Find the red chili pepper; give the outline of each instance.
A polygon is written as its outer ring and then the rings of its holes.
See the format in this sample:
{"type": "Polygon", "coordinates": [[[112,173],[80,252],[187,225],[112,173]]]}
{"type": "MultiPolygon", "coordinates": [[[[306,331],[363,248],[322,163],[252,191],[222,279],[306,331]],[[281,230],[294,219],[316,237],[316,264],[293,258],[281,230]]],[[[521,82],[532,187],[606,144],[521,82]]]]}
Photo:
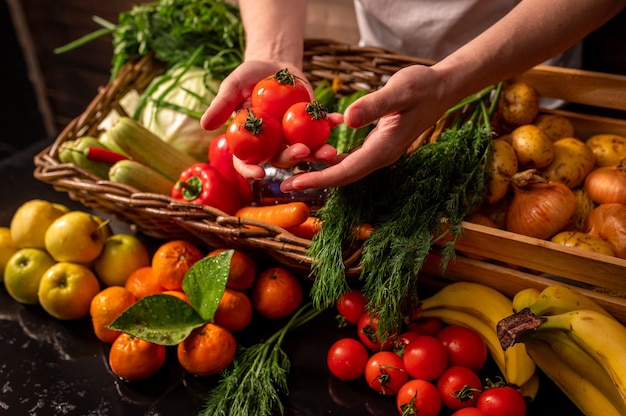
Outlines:
{"type": "Polygon", "coordinates": [[[216,168],[233,189],[236,189],[239,194],[242,201],[247,204],[252,203],[254,199],[250,181],[244,177],[234,168],[233,161],[233,156],[228,146],[225,134],[221,134],[213,139],[210,144],[208,151],[208,160],[210,164],[216,168]]]}
{"type": "Polygon", "coordinates": [[[214,207],[223,211],[230,215],[234,214],[242,205],[242,201],[236,191],[231,188],[219,171],[208,163],[197,163],[188,167],[182,172],[171,193],[172,198],[184,202],[190,202],[214,207]]]}
{"type": "Polygon", "coordinates": [[[92,161],[113,164],[121,160],[125,160],[129,159],[127,156],[107,149],[95,147],[88,147],[86,150],[86,158],[92,161]]]}

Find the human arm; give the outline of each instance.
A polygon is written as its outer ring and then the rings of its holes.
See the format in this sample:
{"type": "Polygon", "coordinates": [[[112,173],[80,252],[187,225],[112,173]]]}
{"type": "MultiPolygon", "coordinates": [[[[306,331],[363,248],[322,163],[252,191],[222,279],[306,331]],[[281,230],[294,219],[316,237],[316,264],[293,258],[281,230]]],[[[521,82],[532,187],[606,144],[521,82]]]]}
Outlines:
{"type": "Polygon", "coordinates": [[[338,157],[335,165],[321,171],[303,174],[289,179],[283,183],[281,189],[286,192],[294,189],[322,188],[347,184],[363,177],[375,170],[395,162],[420,133],[432,125],[449,108],[463,98],[487,86],[512,77],[538,64],[570,47],[604,23],[626,6],[626,0],[552,0],[548,2],[541,0],[524,0],[508,14],[476,38],[432,67],[415,66],[402,69],[392,76],[385,87],[358,100],[346,110],[344,117],[349,127],[358,127],[377,121],[377,126],[368,137],[363,146],[347,156],[338,157]]]}

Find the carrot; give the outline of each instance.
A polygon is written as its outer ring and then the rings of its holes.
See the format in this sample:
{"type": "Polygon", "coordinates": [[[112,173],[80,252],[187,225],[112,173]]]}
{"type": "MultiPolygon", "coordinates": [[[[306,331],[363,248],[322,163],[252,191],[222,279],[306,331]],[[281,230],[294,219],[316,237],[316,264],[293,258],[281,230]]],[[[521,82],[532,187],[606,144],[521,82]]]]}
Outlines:
{"type": "Polygon", "coordinates": [[[322,225],[322,221],[320,218],[309,216],[304,222],[297,226],[289,228],[288,231],[297,236],[303,238],[311,240],[315,234],[319,231],[322,225]]]}
{"type": "Polygon", "coordinates": [[[365,240],[371,235],[374,230],[373,226],[367,223],[364,223],[359,225],[352,228],[351,233],[352,237],[356,239],[361,241],[365,240]]]}
{"type": "Polygon", "coordinates": [[[239,209],[235,214],[236,217],[254,220],[278,226],[285,229],[295,227],[305,222],[310,215],[310,208],[305,203],[297,201],[297,202],[284,203],[280,204],[263,206],[246,206],[239,209]]]}

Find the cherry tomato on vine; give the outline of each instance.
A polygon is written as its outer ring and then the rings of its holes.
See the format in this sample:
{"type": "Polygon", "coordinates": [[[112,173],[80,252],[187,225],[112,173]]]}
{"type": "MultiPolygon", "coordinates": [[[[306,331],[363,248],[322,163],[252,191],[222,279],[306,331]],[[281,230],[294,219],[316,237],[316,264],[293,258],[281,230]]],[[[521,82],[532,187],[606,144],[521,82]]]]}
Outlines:
{"type": "Polygon", "coordinates": [[[487,387],[479,397],[476,407],[483,412],[485,416],[526,416],[526,402],[522,394],[512,386],[503,385],[494,387],[487,387]]]}
{"type": "Polygon", "coordinates": [[[475,407],[483,388],[480,377],[472,370],[466,367],[454,365],[447,368],[437,380],[436,386],[442,398],[443,405],[452,410],[456,410],[468,407],[475,407]]]}
{"type": "Polygon", "coordinates": [[[393,343],[392,350],[394,352],[400,356],[403,356],[406,346],[414,339],[421,335],[416,332],[409,331],[401,333],[397,338],[395,338],[393,343]]]}
{"type": "Polygon", "coordinates": [[[340,296],[337,302],[336,307],[340,315],[348,322],[354,325],[357,325],[361,317],[365,312],[367,301],[364,295],[359,289],[351,289],[340,296]]]}
{"type": "Polygon", "coordinates": [[[305,82],[301,79],[292,74],[287,68],[275,72],[277,73],[258,82],[253,89],[251,97],[251,103],[253,107],[261,108],[279,120],[282,120],[284,113],[294,104],[300,102],[308,102],[311,100],[305,82]]]}
{"type": "Polygon", "coordinates": [[[384,395],[396,395],[400,389],[409,379],[409,374],[405,371],[402,358],[390,351],[379,351],[371,356],[366,364],[365,371],[365,378],[368,385],[376,391],[384,395]]]}
{"type": "Polygon", "coordinates": [[[488,356],[488,350],[485,342],[481,335],[476,331],[470,328],[458,325],[449,325],[442,329],[436,336],[445,348],[448,356],[448,365],[459,365],[467,367],[477,372],[481,370],[486,363],[488,356]]]}
{"type": "Polygon", "coordinates": [[[331,126],[330,122],[327,118],[327,110],[316,100],[309,102],[299,102],[289,107],[283,116],[282,123],[283,132],[286,140],[289,144],[302,143],[311,149],[316,149],[326,142],[330,136],[331,126]]]}
{"type": "Polygon", "coordinates": [[[369,358],[368,352],[363,344],[358,340],[351,338],[342,338],[334,343],[329,349],[327,356],[327,364],[330,371],[333,375],[341,380],[354,380],[360,377],[364,374],[366,365],[369,358]]]}
{"type": "Polygon", "coordinates": [[[261,109],[252,107],[254,108],[243,109],[238,112],[233,119],[227,129],[226,136],[228,146],[233,155],[247,163],[254,164],[258,164],[270,161],[277,153],[285,147],[282,129],[278,120],[261,109]]]}
{"type": "Polygon", "coordinates": [[[420,379],[411,379],[400,388],[396,398],[396,405],[400,415],[437,416],[441,409],[442,404],[440,395],[435,385],[428,381],[420,379]]]}
{"type": "Polygon", "coordinates": [[[389,334],[383,334],[383,337],[379,337],[378,330],[378,323],[379,321],[375,314],[371,312],[364,312],[360,318],[357,324],[358,337],[365,346],[374,351],[390,350],[393,346],[394,339],[397,337],[398,333],[396,332],[389,334]]]}
{"type": "Polygon", "coordinates": [[[421,334],[426,335],[436,336],[439,331],[445,326],[444,322],[441,319],[432,317],[434,318],[420,318],[414,321],[412,321],[407,325],[408,330],[416,332],[421,334]]]}
{"type": "Polygon", "coordinates": [[[430,380],[435,380],[442,374],[447,367],[447,354],[442,344],[434,337],[427,335],[419,335],[405,347],[403,358],[405,368],[411,377],[419,379],[430,380]]]}

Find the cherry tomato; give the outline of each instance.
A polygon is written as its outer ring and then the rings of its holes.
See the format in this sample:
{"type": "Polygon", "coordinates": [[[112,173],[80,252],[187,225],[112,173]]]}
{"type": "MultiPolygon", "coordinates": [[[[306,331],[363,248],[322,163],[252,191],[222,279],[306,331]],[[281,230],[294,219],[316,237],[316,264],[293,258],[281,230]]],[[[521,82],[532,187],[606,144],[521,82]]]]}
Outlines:
{"type": "Polygon", "coordinates": [[[311,100],[309,93],[303,80],[295,76],[287,69],[282,69],[273,75],[258,82],[253,89],[251,97],[251,103],[253,107],[261,108],[279,120],[282,120],[284,113],[294,104],[300,102],[308,102],[311,100]]]}
{"type": "Polygon", "coordinates": [[[510,386],[501,386],[486,388],[480,396],[476,405],[477,408],[483,412],[485,416],[526,416],[526,402],[522,394],[516,389],[510,386]]]}
{"type": "Polygon", "coordinates": [[[233,156],[228,146],[226,134],[220,134],[211,141],[208,150],[208,158],[209,164],[217,169],[228,182],[232,189],[236,189],[243,202],[247,204],[252,203],[254,199],[253,197],[252,188],[250,181],[241,175],[235,168],[233,164],[233,156]]]}
{"type": "Polygon", "coordinates": [[[363,344],[358,340],[351,338],[344,338],[335,342],[329,349],[327,356],[327,364],[330,371],[334,376],[344,381],[357,379],[364,374],[366,365],[369,358],[368,352],[363,344]]]}
{"type": "Polygon", "coordinates": [[[475,407],[468,407],[461,409],[454,412],[451,416],[485,416],[485,415],[482,411],[475,407]]]}
{"type": "Polygon", "coordinates": [[[416,332],[408,331],[403,333],[402,333],[394,340],[392,348],[393,352],[403,357],[406,346],[410,343],[409,342],[421,335],[416,332]]]}
{"type": "Polygon", "coordinates": [[[467,367],[477,372],[483,368],[488,358],[488,350],[485,342],[481,335],[473,329],[458,325],[449,325],[444,328],[437,334],[437,338],[446,349],[448,357],[448,365],[459,365],[467,367]]]}
{"type": "Polygon", "coordinates": [[[409,379],[409,374],[405,371],[402,358],[390,351],[379,351],[371,356],[368,361],[365,368],[365,378],[369,386],[376,391],[384,395],[396,395],[400,389],[409,379]]]}
{"type": "Polygon", "coordinates": [[[331,126],[330,121],[326,118],[327,110],[314,100],[310,102],[303,102],[297,103],[288,108],[284,115],[282,122],[283,133],[288,144],[303,143],[311,149],[316,149],[326,142],[330,136],[331,126]]]}
{"type": "Polygon", "coordinates": [[[483,388],[482,383],[478,375],[472,370],[466,367],[454,365],[447,368],[437,380],[436,386],[442,398],[443,405],[452,410],[456,410],[468,407],[475,407],[483,388]]]}
{"type": "Polygon", "coordinates": [[[405,347],[403,358],[405,368],[411,377],[426,380],[434,380],[440,376],[447,367],[447,354],[442,344],[434,337],[427,335],[419,335],[405,347]]]}
{"type": "Polygon", "coordinates": [[[226,137],[229,148],[233,155],[247,163],[254,164],[258,164],[270,161],[277,153],[285,147],[284,140],[280,123],[277,119],[260,109],[254,108],[243,109],[237,113],[231,122],[226,132],[226,137]]]}
{"type": "Polygon", "coordinates": [[[440,319],[436,318],[420,318],[420,319],[413,321],[408,324],[408,330],[411,331],[426,335],[436,336],[439,331],[445,326],[444,322],[440,319]]]}
{"type": "Polygon", "coordinates": [[[357,325],[361,317],[365,312],[367,301],[364,295],[359,289],[353,289],[342,294],[337,302],[336,306],[339,313],[346,321],[354,325],[357,325]]]}
{"type": "Polygon", "coordinates": [[[442,404],[440,395],[435,385],[428,381],[420,379],[411,379],[401,387],[396,398],[396,404],[400,415],[438,416],[441,409],[442,404]]]}
{"type": "Polygon", "coordinates": [[[394,340],[399,333],[395,332],[390,334],[386,334],[385,339],[382,343],[377,333],[378,329],[377,327],[379,319],[371,312],[365,312],[360,318],[357,324],[358,337],[364,345],[373,351],[391,350],[394,340]]]}

